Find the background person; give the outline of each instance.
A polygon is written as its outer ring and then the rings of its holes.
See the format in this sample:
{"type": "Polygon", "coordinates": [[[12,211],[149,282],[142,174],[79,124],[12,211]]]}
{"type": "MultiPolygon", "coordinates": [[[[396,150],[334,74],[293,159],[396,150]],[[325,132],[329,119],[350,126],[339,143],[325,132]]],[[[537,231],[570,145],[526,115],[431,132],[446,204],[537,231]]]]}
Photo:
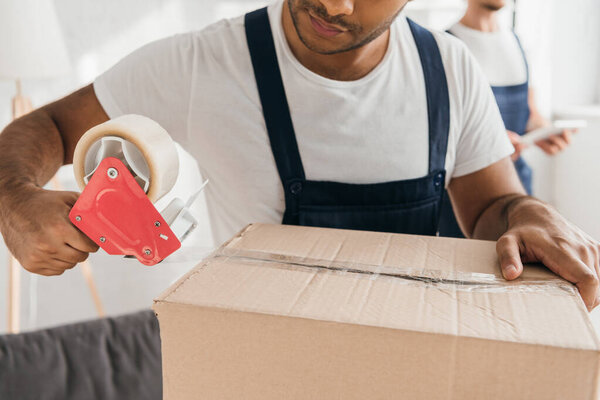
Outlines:
{"type": "MultiPolygon", "coordinates": [[[[507,0],[468,0],[467,10],[461,20],[452,26],[448,32],[462,40],[467,46],[474,56],[491,86],[510,140],[515,148],[512,159],[521,181],[527,193],[532,195],[532,169],[520,155],[525,146],[519,138],[526,133],[550,125],[549,121],[541,115],[536,105],[534,91],[530,84],[530,72],[525,53],[517,36],[512,30],[502,28],[497,13],[506,6],[507,0]]],[[[440,225],[440,235],[444,236],[465,237],[457,224],[448,194],[445,195],[440,225]]],[[[554,155],[566,148],[571,140],[571,132],[567,130],[536,143],[546,154],[554,155]]]]}

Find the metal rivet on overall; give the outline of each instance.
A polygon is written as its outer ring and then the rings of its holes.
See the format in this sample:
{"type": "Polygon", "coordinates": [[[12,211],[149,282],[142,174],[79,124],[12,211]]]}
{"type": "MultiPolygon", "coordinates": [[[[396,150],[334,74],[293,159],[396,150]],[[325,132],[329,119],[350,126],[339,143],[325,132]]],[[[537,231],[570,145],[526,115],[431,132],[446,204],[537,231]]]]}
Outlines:
{"type": "Polygon", "coordinates": [[[144,253],[147,255],[151,255],[152,253],[150,249],[146,249],[145,251],[144,249],[144,253]]]}
{"type": "Polygon", "coordinates": [[[290,187],[290,189],[291,193],[295,195],[300,193],[302,190],[302,183],[298,182],[294,182],[290,187]]]}
{"type": "Polygon", "coordinates": [[[443,178],[443,176],[440,172],[437,176],[436,174],[435,183],[434,181],[435,186],[440,186],[443,178]]]}
{"type": "Polygon", "coordinates": [[[105,237],[100,237],[99,241],[103,243],[107,240],[106,239],[105,237]]]}
{"type": "Polygon", "coordinates": [[[75,220],[79,222],[79,220],[80,222],[82,218],[81,217],[81,216],[77,216],[76,215],[75,220]]]}
{"type": "Polygon", "coordinates": [[[154,226],[156,227],[160,227],[161,225],[162,224],[158,221],[155,221],[154,226]]]}
{"type": "Polygon", "coordinates": [[[107,173],[108,177],[112,179],[115,179],[118,175],[118,170],[116,168],[110,167],[112,168],[108,168],[107,173]]]}

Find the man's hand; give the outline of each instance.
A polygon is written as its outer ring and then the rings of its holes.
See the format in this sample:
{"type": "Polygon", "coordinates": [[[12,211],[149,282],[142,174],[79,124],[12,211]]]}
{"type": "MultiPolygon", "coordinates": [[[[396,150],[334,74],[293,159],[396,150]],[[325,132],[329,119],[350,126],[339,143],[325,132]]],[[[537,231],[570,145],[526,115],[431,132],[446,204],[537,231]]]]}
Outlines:
{"type": "Polygon", "coordinates": [[[510,281],[520,276],[523,270],[523,263],[540,262],[557,274],[576,285],[588,309],[591,310],[600,303],[599,291],[600,261],[600,244],[560,215],[554,209],[538,200],[530,197],[519,196],[505,206],[508,228],[497,242],[497,249],[504,277],[510,281]]]}
{"type": "Polygon", "coordinates": [[[88,85],[62,99],[38,109],[12,122],[0,134],[0,148],[2,152],[0,159],[0,230],[9,249],[28,271],[46,275],[58,275],[85,259],[89,252],[97,251],[97,246],[74,227],[68,219],[68,213],[78,197],[78,193],[68,192],[46,191],[40,188],[49,181],[61,165],[71,164],[76,145],[82,135],[90,128],[108,120],[107,115],[97,99],[92,85],[88,85]]]}
{"type": "MultiPolygon", "coordinates": [[[[572,133],[573,134],[577,132],[573,130],[563,130],[561,133],[551,136],[546,139],[538,141],[535,144],[547,154],[550,155],[555,155],[565,149],[571,142],[572,133]]],[[[550,126],[550,121],[549,121],[538,113],[533,113],[527,125],[527,132],[541,128],[550,126]]]]}
{"type": "Polygon", "coordinates": [[[554,135],[546,139],[534,143],[548,155],[555,155],[563,150],[571,143],[571,139],[572,135],[575,131],[568,130],[564,130],[560,134],[554,135]]]}
{"type": "Polygon", "coordinates": [[[600,252],[599,243],[562,217],[554,209],[542,202],[526,195],[512,163],[508,157],[477,172],[452,179],[448,189],[457,218],[463,231],[467,237],[486,240],[497,240],[497,250],[504,277],[510,280],[516,279],[523,272],[523,263],[540,262],[557,274],[576,285],[586,305],[590,309],[598,305],[599,259],[600,252]]]}
{"type": "Polygon", "coordinates": [[[47,191],[34,186],[27,186],[12,195],[3,205],[10,212],[5,212],[0,221],[0,228],[8,248],[25,269],[33,273],[49,276],[62,274],[66,270],[87,259],[90,252],[98,251],[98,246],[86,236],[73,226],[67,215],[80,194],[74,192],[54,191],[47,191]]]}
{"type": "Polygon", "coordinates": [[[511,156],[512,161],[516,161],[521,155],[521,153],[527,146],[526,144],[522,143],[520,136],[516,133],[512,131],[508,130],[507,131],[507,132],[509,139],[511,143],[515,149],[515,151],[511,156]]]}

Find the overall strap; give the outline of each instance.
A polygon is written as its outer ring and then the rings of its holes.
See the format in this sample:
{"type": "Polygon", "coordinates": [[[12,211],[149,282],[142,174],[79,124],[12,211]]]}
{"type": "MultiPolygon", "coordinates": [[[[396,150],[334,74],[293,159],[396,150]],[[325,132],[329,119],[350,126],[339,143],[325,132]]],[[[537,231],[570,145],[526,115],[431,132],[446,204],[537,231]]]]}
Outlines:
{"type": "Polygon", "coordinates": [[[517,34],[513,31],[513,33],[516,39],[517,43],[519,47],[525,64],[526,70],[526,82],[529,82],[529,66],[525,52],[523,48],[520,40],[517,34]]]}
{"type": "Polygon", "coordinates": [[[306,179],[298,148],[284,87],[282,80],[267,10],[267,7],[245,14],[245,27],[247,42],[250,54],[269,139],[282,184],[286,189],[290,181],[306,179]]]}
{"type": "Polygon", "coordinates": [[[427,99],[429,134],[429,172],[444,170],[450,123],[450,109],[448,88],[445,71],[438,46],[432,33],[409,19],[408,20],[418,50],[424,75],[427,99]]]}

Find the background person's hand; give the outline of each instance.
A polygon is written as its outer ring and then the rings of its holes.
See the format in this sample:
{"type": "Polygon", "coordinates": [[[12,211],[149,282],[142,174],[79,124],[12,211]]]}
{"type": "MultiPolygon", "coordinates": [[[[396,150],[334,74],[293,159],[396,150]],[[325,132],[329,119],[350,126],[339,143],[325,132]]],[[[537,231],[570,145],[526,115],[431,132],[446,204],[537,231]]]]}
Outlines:
{"type": "Polygon", "coordinates": [[[50,191],[34,187],[29,187],[10,197],[10,201],[3,202],[0,223],[0,229],[8,248],[25,269],[33,273],[44,275],[60,275],[66,270],[87,259],[90,252],[98,251],[98,246],[74,226],[68,218],[69,212],[79,196],[77,192],[55,191],[50,191]]]}
{"type": "Polygon", "coordinates": [[[523,263],[540,262],[558,275],[575,284],[588,309],[591,310],[600,303],[599,291],[600,261],[600,244],[581,230],[569,222],[551,207],[538,200],[530,198],[526,198],[508,209],[508,217],[509,225],[507,230],[500,238],[497,243],[497,250],[503,274],[506,279],[511,280],[518,278],[523,270],[523,263]]]}
{"type": "MultiPolygon", "coordinates": [[[[576,130],[563,130],[561,133],[551,136],[546,139],[538,141],[535,144],[547,154],[550,155],[555,155],[566,148],[571,142],[572,135],[578,131],[576,130]]],[[[551,122],[538,113],[533,113],[527,125],[527,132],[550,126],[551,122]]]]}
{"type": "Polygon", "coordinates": [[[515,151],[511,156],[511,160],[515,161],[521,156],[521,152],[528,146],[526,144],[522,143],[520,135],[512,131],[508,130],[507,131],[507,132],[509,139],[511,143],[515,149],[515,151]]]}
{"type": "Polygon", "coordinates": [[[572,134],[576,133],[576,130],[564,130],[559,134],[550,136],[549,138],[534,143],[548,155],[554,155],[565,149],[571,142],[572,134]]]}

